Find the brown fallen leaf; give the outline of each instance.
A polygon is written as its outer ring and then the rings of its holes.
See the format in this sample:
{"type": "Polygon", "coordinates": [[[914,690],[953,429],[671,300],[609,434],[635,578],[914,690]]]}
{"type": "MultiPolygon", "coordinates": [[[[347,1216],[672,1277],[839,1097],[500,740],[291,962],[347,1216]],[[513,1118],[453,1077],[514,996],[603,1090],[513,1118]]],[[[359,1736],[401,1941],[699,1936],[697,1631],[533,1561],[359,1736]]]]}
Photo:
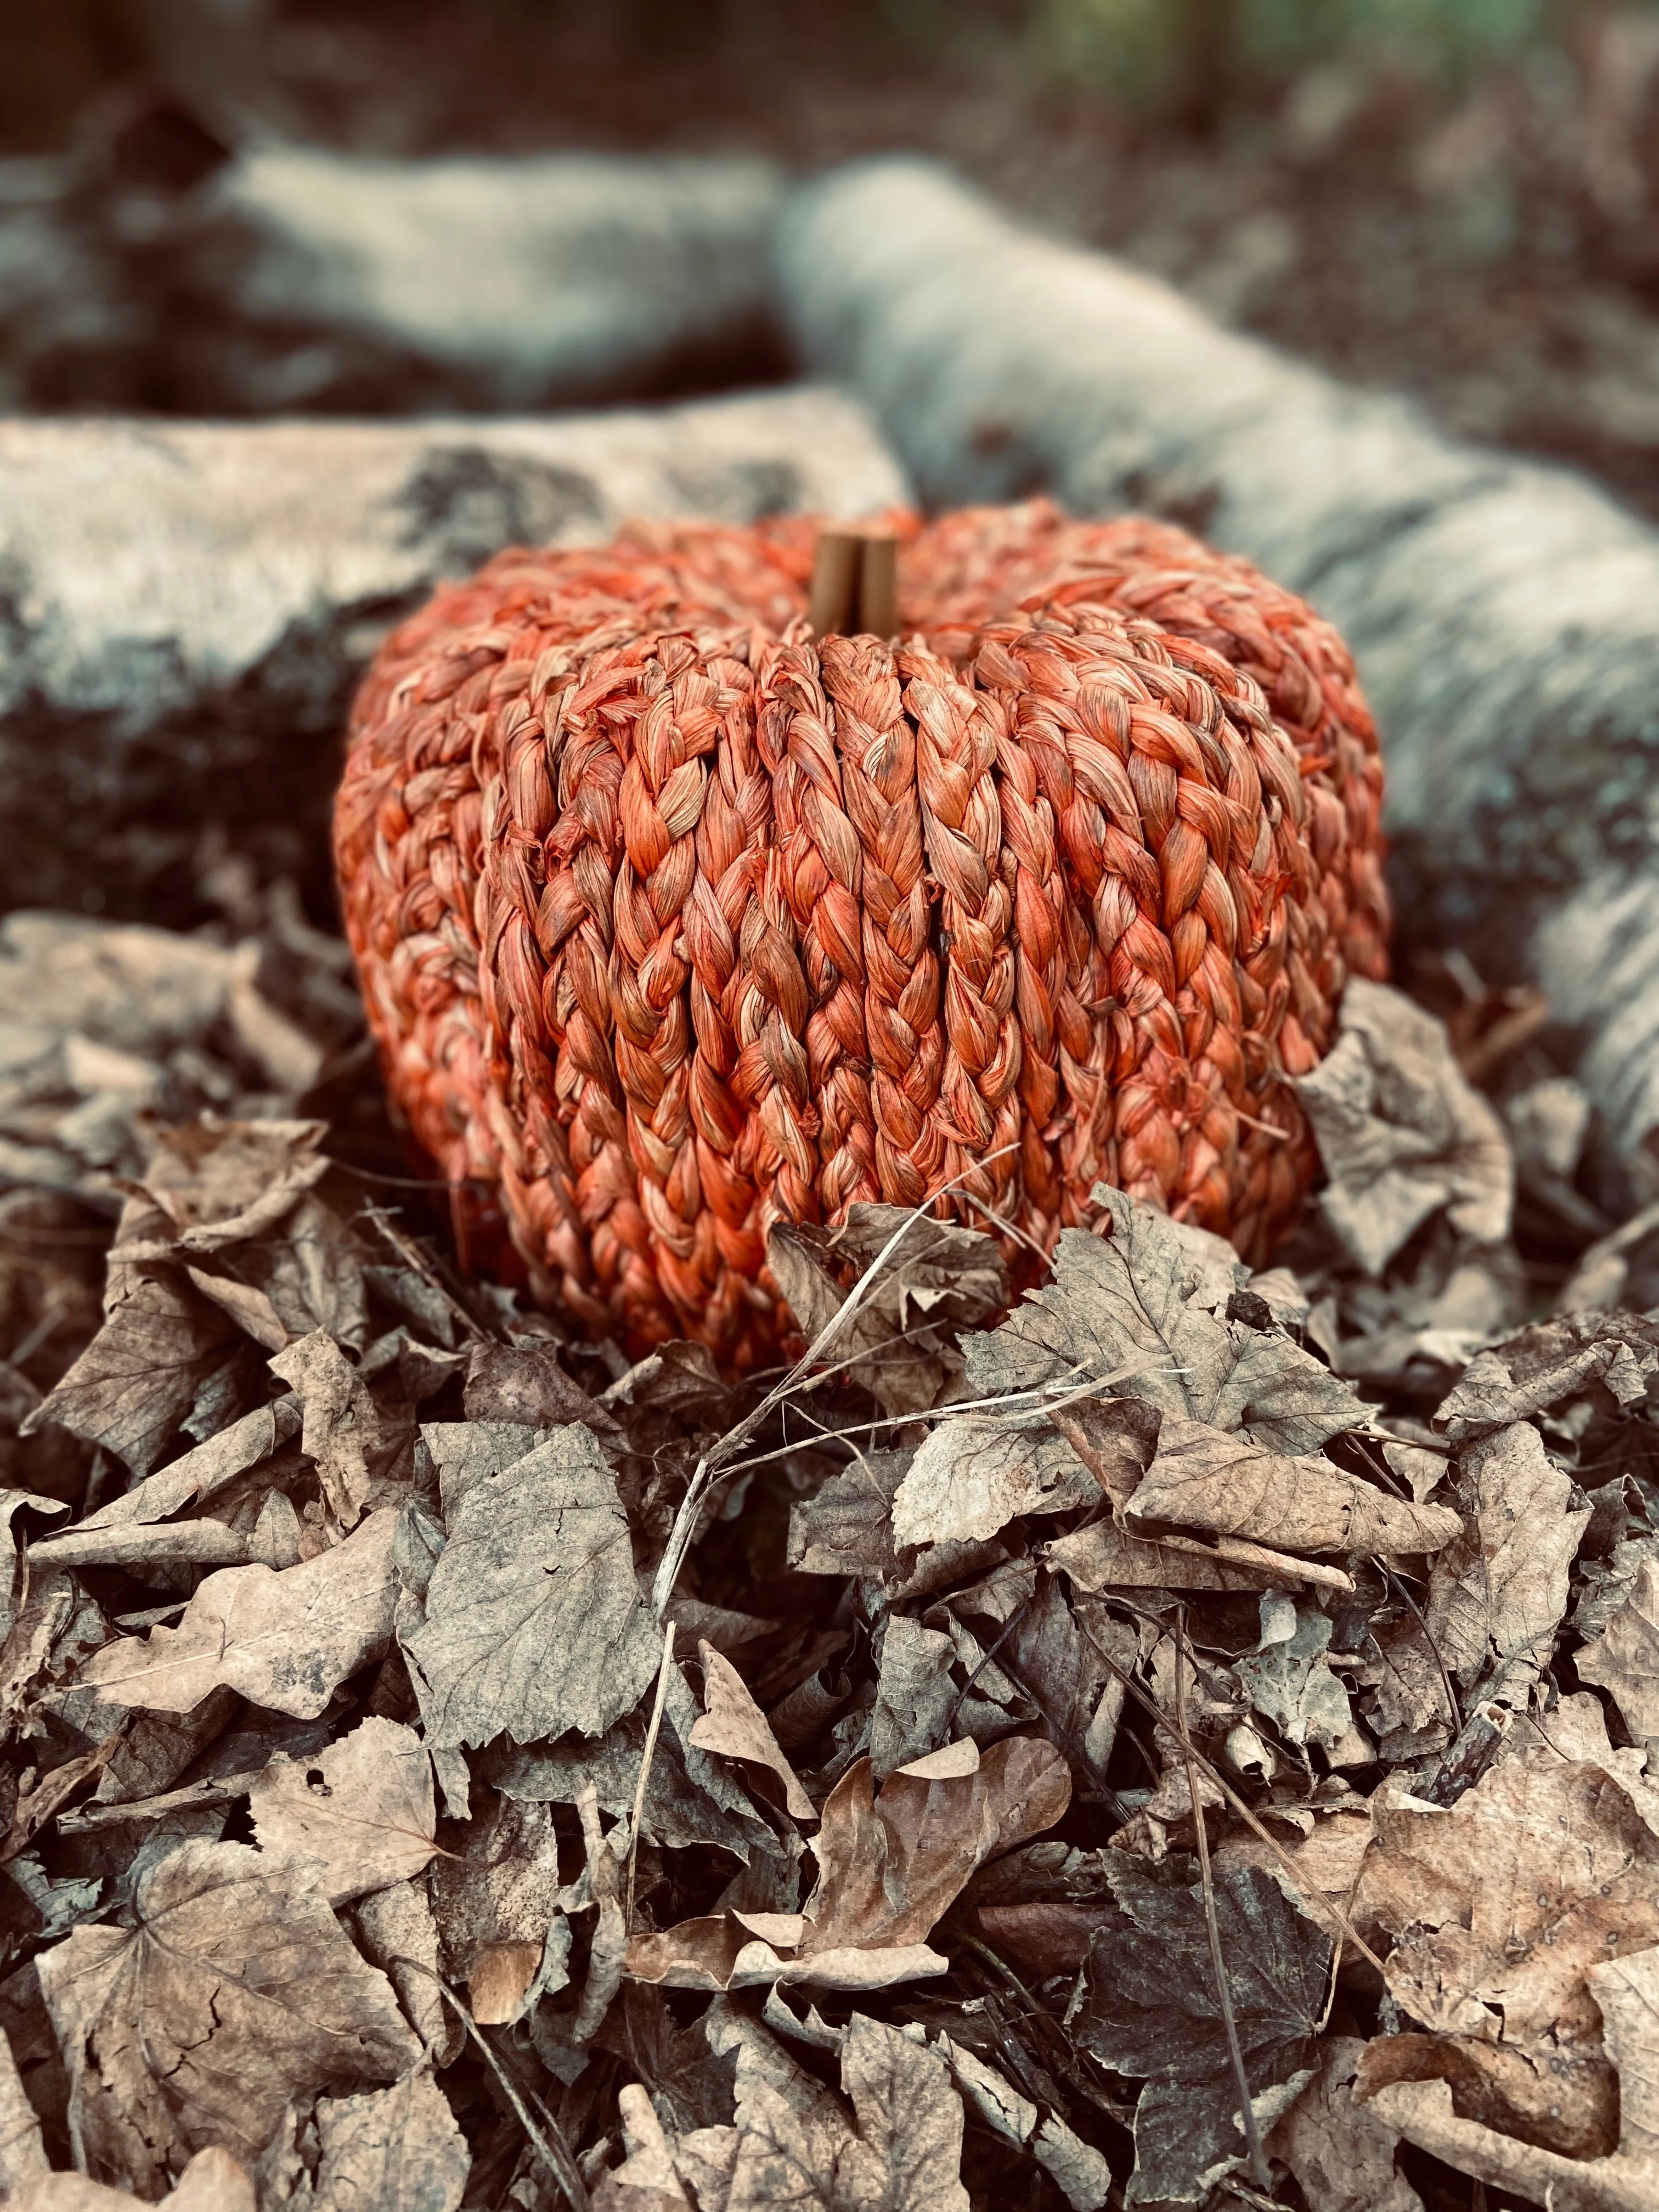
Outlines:
{"type": "Polygon", "coordinates": [[[1188,1529],[1263,1543],[1291,1553],[1420,1553],[1439,1550],[1459,1534],[1462,1523],[1450,1509],[1398,1499],[1340,1470],[1320,1455],[1291,1459],[1252,1443],[1247,1437],[1165,1413],[1153,1463],[1129,1499],[1126,1515],[1134,1533],[1188,1529]]]}
{"type": "Polygon", "coordinates": [[[840,1314],[848,1295],[879,1259],[880,1267],[861,1291],[856,1307],[839,1325],[824,1356],[892,1415],[927,1412],[939,1403],[956,1356],[946,1350],[957,1333],[1006,1308],[1012,1293],[1006,1265],[992,1237],[899,1207],[860,1202],[850,1206],[844,1225],[830,1231],[805,1224],[779,1224],[768,1238],[768,1264],[809,1344],[840,1314]]]}
{"type": "Polygon", "coordinates": [[[1433,1563],[1425,1615],[1428,1631],[1449,1668],[1465,1683],[1473,1682],[1486,1668],[1533,1651],[1546,1654],[1568,1603],[1568,1573],[1591,1510],[1568,1476],[1551,1462],[1538,1431],[1527,1422],[1515,1422],[1464,1448],[1457,1481],[1462,1518],[1455,1540],[1433,1563]]]}
{"type": "Polygon", "coordinates": [[[158,1465],[209,1374],[222,1362],[236,1331],[225,1316],[185,1285],[158,1277],[143,1276],[112,1307],[98,1335],[43,1401],[21,1424],[20,1434],[31,1437],[52,1422],[117,1454],[137,1477],[147,1475],[158,1465]]]}
{"type": "Polygon", "coordinates": [[[331,1163],[319,1149],[328,1125],[318,1121],[234,1121],[204,1114],[198,1120],[158,1131],[142,1179],[143,1190],[170,1226],[170,1235],[143,1241],[130,1250],[116,1249],[122,1261],[142,1261],[215,1252],[232,1244],[250,1241],[276,1224],[328,1171],[331,1163]]]}
{"type": "Polygon", "coordinates": [[[217,1687],[232,1687],[254,1704],[305,1720],[322,1713],[338,1684],[387,1647],[398,1585],[392,1556],[398,1516],[382,1510],[371,1515],[340,1545],[278,1573],[260,1564],[230,1568],[211,1574],[200,1584],[176,1628],[158,1626],[145,1638],[122,1638],[106,1644],[83,1666],[81,1679],[111,1699],[132,1706],[186,1713],[217,1687]]]}
{"type": "Polygon", "coordinates": [[[446,1976],[467,1981],[475,2015],[483,2024],[501,2025],[520,2016],[538,1989],[556,1990],[564,1985],[563,1963],[571,1936],[562,1908],[558,1842],[545,1806],[497,1798],[467,1826],[461,1852],[437,1858],[429,1881],[446,1976]]]}
{"type": "Polygon", "coordinates": [[[361,1950],[368,1961],[386,1972],[398,1995],[404,2015],[423,2046],[441,2067],[453,2061],[466,2038],[465,2026],[441,1992],[439,1937],[428,1883],[416,1880],[374,1892],[359,1901],[351,1916],[361,1950]]]}
{"type": "Polygon", "coordinates": [[[968,1738],[897,1771],[875,1793],[868,1759],[856,1760],[825,1801],[814,1848],[819,1868],[818,1883],[803,1914],[721,1913],[632,1940],[626,1970],[635,1979],[682,1987],[726,1988],[772,1981],[814,1982],[833,1987],[873,1989],[893,1980],[944,1971],[945,1963],[926,1948],[926,1938],[981,1863],[1057,1822],[1071,1799],[1071,1777],[1062,1755],[1040,1739],[1009,1736],[982,1756],[968,1738]]]}
{"type": "Polygon", "coordinates": [[[1337,1811],[1316,1819],[1305,1834],[1279,1838],[1276,1851],[1252,1831],[1235,1831],[1214,1848],[1212,1863],[1218,1872],[1235,1866],[1254,1865],[1287,1881],[1310,1914],[1334,1933],[1340,1932],[1320,1905],[1334,1905],[1352,1918],[1361,1874],[1372,1838],[1369,1808],[1360,1800],[1352,1810],[1337,1811]]]}
{"type": "Polygon", "coordinates": [[[436,1816],[430,1759],[412,1729],[373,1716],[325,1749],[307,1758],[275,1755],[248,1792],[256,1836],[262,1849],[304,1853],[321,1863],[320,1886],[336,1906],[420,1874],[434,1855],[436,1816]]]}
{"type": "Polygon", "coordinates": [[[424,1622],[403,1641],[420,1700],[428,1741],[436,1748],[481,1744],[501,1733],[522,1744],[575,1729],[599,1736],[636,1705],[659,1671],[658,1640],[635,1579],[629,1527],[599,1444],[588,1431],[572,1424],[554,1431],[535,1449],[504,1468],[479,1474],[453,1506],[446,1491],[448,1536],[427,1589],[424,1622]]]}
{"type": "Polygon", "coordinates": [[[1102,1918],[1098,1906],[1086,1903],[1054,1900],[978,1907],[977,1920],[987,1941],[995,1951],[1039,1979],[1061,1973],[1075,1973],[1086,1960],[1091,1938],[1102,1918]]]}
{"type": "Polygon", "coordinates": [[[1070,1444],[1045,1423],[1030,1424],[981,1414],[943,1419],[919,1447],[892,1502],[893,1540],[901,1547],[988,1539],[1020,1515],[1066,1513],[1092,1503],[1097,1486],[1070,1444]]]}
{"type": "Polygon", "coordinates": [[[1421,2197],[1395,2166],[1398,2134],[1376,2112],[1356,2101],[1353,2085],[1364,2045],[1355,2037],[1332,2037],[1325,2045],[1319,2070],[1266,2138],[1268,2154],[1289,2168],[1308,2203],[1323,2212],[1423,2212],[1421,2197]]]}
{"type": "Polygon", "coordinates": [[[1328,1181],[1319,1201],[1325,1217],[1359,1267],[1376,1277],[1431,1213],[1444,1209],[1457,1231],[1479,1243],[1499,1243],[1509,1233],[1515,1176],[1509,1143],[1500,1117],[1458,1067],[1443,1025],[1395,989],[1353,977],[1342,1001],[1339,1041],[1318,1066],[1294,1084],[1311,1123],[1328,1181]]]}
{"type": "Polygon", "coordinates": [[[82,1926],[39,1960],[41,1985],[70,2075],[71,2120],[89,2157],[143,2195],[154,2197],[195,2151],[216,2142],[251,2165],[271,2136],[289,2100],[325,2088],[395,2080],[420,2056],[385,1977],[364,1963],[339,1927],[307,1863],[233,1844],[185,1842],[152,1865],[137,1882],[132,1928],[82,1926]]]}
{"type": "Polygon", "coordinates": [[[878,1786],[896,1769],[928,1753],[948,1731],[948,1723],[958,1694],[951,1675],[957,1656],[955,1640],[947,1632],[927,1627],[907,1614],[889,1614],[881,1638],[875,1706],[872,1717],[870,1750],[872,1774],[878,1786]]]}
{"type": "MultiPolygon", "coordinates": [[[[1063,1571],[1077,1589],[1093,1594],[1110,1588],[1255,1592],[1277,1581],[1307,1579],[1307,1563],[1292,1560],[1288,1554],[1262,1557],[1258,1565],[1236,1558],[1231,1544],[1224,1553],[1216,1543],[1183,1537],[1152,1538],[1131,1534],[1111,1522],[1102,1519],[1041,1546],[1038,1555],[1049,1567],[1063,1571]]],[[[1351,1577],[1336,1570],[1322,1571],[1340,1577],[1340,1586],[1351,1586],[1351,1577]]]]}
{"type": "MultiPolygon", "coordinates": [[[[255,2212],[256,2197],[252,2176],[243,2164],[222,2147],[208,2146],[191,2157],[172,2189],[159,2201],[168,2212],[255,2212]]],[[[118,2212],[139,2201],[128,2191],[105,2185],[79,2173],[67,2172],[41,2176],[10,2200],[19,2212],[118,2212]]]]}
{"type": "Polygon", "coordinates": [[[301,1413],[298,1400],[289,1395],[256,1408],[78,1522],[74,1533],[83,1536],[91,1531],[161,1522],[192,1505],[205,1504],[223,1488],[262,1463],[300,1433],[301,1413]]]}
{"type": "Polygon", "coordinates": [[[1450,2087],[1457,2116],[1571,2158],[1589,2160],[1613,2153],[1619,2139],[1619,2081],[1597,2034],[1589,2039],[1547,2038],[1536,2044],[1436,2033],[1401,2033],[1373,2038],[1360,2058],[1354,2083],[1362,2099],[1398,2081],[1444,2081],[1450,2087]]]}
{"type": "Polygon", "coordinates": [[[1366,1418],[1356,1393],[1274,1323],[1264,1301],[1265,1328],[1231,1316],[1235,1301],[1248,1291],[1249,1271],[1223,1239],[1168,1217],[1103,1184],[1092,1194],[1112,1218],[1109,1239],[1077,1230],[1063,1231],[1053,1259],[1051,1282],[1029,1294],[1000,1328],[963,1340],[968,1377],[975,1396],[1000,1398],[1017,1394],[1075,1401],[1087,1386],[1115,1388],[1116,1394],[1229,1432],[1240,1429],[1265,1449],[1297,1455],[1311,1452],[1366,1418]]]}
{"type": "Polygon", "coordinates": [[[1609,2156],[1583,2160],[1506,2135],[1455,2111],[1453,2087],[1446,2081],[1393,2082],[1375,2091],[1366,2107],[1407,2141],[1489,2186],[1512,2191],[1526,2202],[1547,2205],[1553,2212],[1648,2212],[1659,2197],[1659,1948],[1588,1969],[1586,1984],[1602,2021],[1605,2042],[1619,2075],[1620,2148],[1609,2156]]]}
{"type": "Polygon", "coordinates": [[[319,2155],[314,2186],[317,2212],[458,2212],[471,2169],[471,2154],[448,2102],[428,2068],[422,2065],[386,2089],[319,2100],[315,2116],[319,2155]]]}
{"type": "Polygon", "coordinates": [[[319,1328],[290,1344],[269,1362],[271,1371],[292,1388],[302,1407],[301,1449],[312,1458],[335,1521],[343,1530],[355,1527],[366,1508],[396,1505],[406,1484],[414,1439],[409,1424],[385,1417],[359,1373],[331,1336],[319,1328]]]}
{"type": "Polygon", "coordinates": [[[463,1401],[468,1422],[495,1421],[520,1424],[539,1430],[578,1421],[612,1449],[626,1445],[623,1429],[614,1415],[581,1388],[562,1365],[552,1343],[506,1344],[477,1341],[468,1353],[463,1401]]]}
{"type": "Polygon", "coordinates": [[[1449,1809],[1431,1806],[1387,1786],[1372,1801],[1376,1843],[1365,1865],[1355,1914],[1388,1928],[1397,1938],[1384,1975],[1397,2000],[1424,2027],[1449,2035],[1471,2034],[1531,2045],[1548,2035],[1591,2035],[1595,2019],[1583,1979],[1588,1967],[1659,1942],[1659,1843],[1622,1784],[1591,1762],[1560,1762],[1544,1749],[1504,1760],[1449,1809]]]}
{"type": "Polygon", "coordinates": [[[1600,1635],[1575,1655],[1575,1666],[1581,1680],[1607,1688],[1633,1737],[1659,1737],[1659,1562],[1644,1561],[1624,1601],[1612,1613],[1600,1635]]]}
{"type": "Polygon", "coordinates": [[[798,1821],[815,1822],[818,1815],[737,1668],[706,1640],[698,1646],[704,1673],[705,1713],[691,1728],[690,1741],[702,1751],[739,1761],[773,1786],[766,1792],[798,1821]]]}
{"type": "Polygon", "coordinates": [[[76,1790],[103,1771],[119,1746],[121,1731],[118,1728],[90,1752],[66,1761],[32,1780],[33,1770],[27,1770],[19,1787],[9,1832],[0,1842],[0,1865],[15,1857],[62,1808],[76,1790]]]}
{"type": "Polygon", "coordinates": [[[1647,1382],[1659,1369],[1659,1326],[1649,1316],[1590,1311],[1568,1314],[1531,1325],[1498,1345],[1477,1352],[1435,1415],[1435,1426],[1455,1443],[1564,1405],[1601,1384],[1620,1407],[1634,1407],[1644,1399],[1647,1382]]]}
{"type": "Polygon", "coordinates": [[[623,2165],[605,2173],[589,2203],[589,2212],[692,2212],[692,2203],[676,2170],[675,2150],[645,2088],[633,2082],[618,2090],[617,2106],[626,2155],[623,2165]]]}
{"type": "Polygon", "coordinates": [[[17,2203],[32,2183],[50,2171],[42,2142],[40,2121],[24,2086],[8,2034],[0,2029],[0,2202],[17,2203]]]}
{"type": "Polygon", "coordinates": [[[959,2179],[963,2127],[962,2106],[942,2059],[894,2027],[854,2012],[840,2049],[841,2079],[853,2116],[833,2096],[792,2094],[739,2060],[737,2078],[737,2148],[724,2212],[771,2212],[787,2203],[806,2212],[968,2212],[969,2197],[959,2179]]]}

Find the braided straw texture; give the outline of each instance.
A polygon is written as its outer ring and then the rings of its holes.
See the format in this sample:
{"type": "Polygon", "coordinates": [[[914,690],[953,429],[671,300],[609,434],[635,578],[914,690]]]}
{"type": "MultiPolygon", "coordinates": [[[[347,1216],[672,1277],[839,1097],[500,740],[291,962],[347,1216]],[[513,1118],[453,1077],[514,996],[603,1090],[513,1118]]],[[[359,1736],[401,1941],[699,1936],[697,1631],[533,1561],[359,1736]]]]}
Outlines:
{"type": "Polygon", "coordinates": [[[1170,526],[1140,520],[1082,524],[1043,502],[895,525],[905,536],[902,640],[810,635],[804,617],[816,528],[803,518],[737,529],[634,527],[607,549],[502,553],[470,581],[445,588],[385,644],[356,700],[335,837],[346,921],[391,1090],[416,1138],[489,1231],[476,1192],[494,1189],[536,1294],[635,1349],[690,1335],[737,1370],[776,1358],[792,1328],[764,1264],[775,1220],[835,1223],[857,1200],[926,1205],[1002,1229],[1015,1258],[1095,1218],[1088,1193],[1102,1179],[1224,1234],[1255,1259],[1293,1216],[1316,1162],[1289,1076],[1309,1071],[1329,1045],[1346,974],[1386,971],[1376,734],[1341,641],[1304,603],[1170,526]]]}

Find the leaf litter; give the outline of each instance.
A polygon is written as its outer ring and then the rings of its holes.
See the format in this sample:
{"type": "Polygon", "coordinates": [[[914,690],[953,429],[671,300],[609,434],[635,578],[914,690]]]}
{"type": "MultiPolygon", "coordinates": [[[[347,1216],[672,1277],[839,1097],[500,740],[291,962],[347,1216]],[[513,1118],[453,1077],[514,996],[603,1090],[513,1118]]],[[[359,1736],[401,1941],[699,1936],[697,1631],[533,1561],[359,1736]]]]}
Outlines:
{"type": "Polygon", "coordinates": [[[1300,1086],[1328,1170],[1322,1200],[1270,1270],[1110,1189],[1042,1273],[990,1234],[882,1207],[773,1236],[770,1261],[811,1352],[790,1374],[732,1384],[684,1344],[635,1360],[455,1267],[446,1205],[377,1115],[344,957],[278,886],[197,937],[39,915],[0,922],[0,2202],[713,2212],[1247,2204],[1394,2212],[1474,2203],[1476,2186],[1591,2212],[1659,2201],[1659,1312],[1644,1310],[1644,1186],[1613,1180],[1583,1096],[1530,1036],[1468,1079],[1453,1030],[1393,990],[1355,987],[1336,1054],[1300,1086]]]}

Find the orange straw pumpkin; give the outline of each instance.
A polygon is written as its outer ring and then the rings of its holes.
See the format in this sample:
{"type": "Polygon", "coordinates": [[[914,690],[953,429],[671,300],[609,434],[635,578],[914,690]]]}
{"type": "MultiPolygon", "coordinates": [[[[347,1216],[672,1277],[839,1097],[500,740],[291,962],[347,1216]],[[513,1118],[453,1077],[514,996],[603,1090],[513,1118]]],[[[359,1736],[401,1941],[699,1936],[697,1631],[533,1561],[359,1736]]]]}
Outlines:
{"type": "Polygon", "coordinates": [[[444,587],[383,646],[356,700],[335,838],[346,921],[393,1098],[451,1183],[496,1185],[536,1294],[635,1348],[690,1335],[738,1370],[775,1358],[790,1326],[766,1269],[766,1232],[777,1219],[834,1223],[859,1200],[927,1205],[1049,1245],[1063,1226],[1091,1223],[1091,1187],[1105,1180],[1228,1237],[1255,1259],[1292,1218],[1316,1167],[1304,1119],[1284,1078],[1309,1071],[1329,1046],[1345,975],[1385,972],[1376,738],[1341,641],[1299,599],[1170,526],[1139,519],[1085,524],[1038,502],[890,526],[904,540],[899,637],[813,633],[805,616],[817,531],[805,518],[735,528],[634,526],[606,549],[503,552],[469,581],[444,587]]]}

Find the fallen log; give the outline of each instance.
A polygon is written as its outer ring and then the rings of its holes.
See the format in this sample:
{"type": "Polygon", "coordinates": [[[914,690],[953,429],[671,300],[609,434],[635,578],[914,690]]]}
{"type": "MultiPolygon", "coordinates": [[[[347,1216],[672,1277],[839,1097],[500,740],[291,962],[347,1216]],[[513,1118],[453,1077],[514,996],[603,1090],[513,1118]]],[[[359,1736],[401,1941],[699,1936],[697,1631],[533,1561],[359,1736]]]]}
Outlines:
{"type": "Polygon", "coordinates": [[[785,216],[778,248],[781,295],[811,370],[843,379],[872,409],[929,502],[1006,499],[1045,489],[1082,514],[1144,507],[1187,524],[1309,596],[1347,635],[1384,734],[1394,888],[1404,936],[1463,947],[1493,981],[1536,980],[1575,1036],[1578,1071],[1621,1147],[1632,1151],[1659,1127],[1659,872],[1654,770],[1659,750],[1659,533],[1573,474],[1449,441],[1407,403],[1342,385],[1251,338],[1222,329],[1165,286],[1094,253],[1036,236],[932,164],[884,160],[837,173],[800,195],[785,216]]]}
{"type": "Polygon", "coordinates": [[[0,906],[51,905],[176,922],[193,916],[191,855],[205,825],[218,822],[269,867],[325,881],[327,814],[338,771],[345,706],[357,674],[388,628],[444,577],[464,574],[504,544],[603,542],[628,518],[698,515],[736,523],[794,507],[855,515],[904,497],[902,478],[859,408],[838,394],[806,388],[647,411],[532,420],[219,424],[40,419],[0,422],[0,906]]]}
{"type": "Polygon", "coordinates": [[[767,380],[781,362],[768,281],[768,244],[784,191],[778,172],[757,159],[629,158],[579,154],[400,161],[276,143],[234,153],[187,110],[165,101],[140,105],[105,137],[58,163],[10,164],[0,195],[0,349],[9,386],[29,407],[132,407],[184,415],[518,410],[655,398],[767,380]]]}

